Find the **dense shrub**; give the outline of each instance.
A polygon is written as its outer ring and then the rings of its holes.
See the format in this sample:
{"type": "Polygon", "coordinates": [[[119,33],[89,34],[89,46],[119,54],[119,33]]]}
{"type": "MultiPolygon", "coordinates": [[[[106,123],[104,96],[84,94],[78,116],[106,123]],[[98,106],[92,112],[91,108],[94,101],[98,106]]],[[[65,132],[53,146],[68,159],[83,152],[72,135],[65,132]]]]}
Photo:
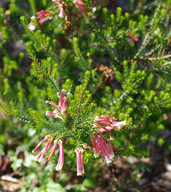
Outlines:
{"type": "MultiPolygon", "coordinates": [[[[143,1],[136,3],[130,1],[126,10],[116,6],[108,1],[97,1],[63,0],[44,0],[40,1],[32,0],[28,2],[9,0],[7,6],[0,9],[0,26],[1,36],[0,47],[1,51],[0,76],[0,109],[2,113],[1,127],[1,139],[0,150],[6,152],[11,151],[11,160],[13,170],[23,167],[28,167],[21,172],[21,176],[25,179],[25,187],[22,191],[32,190],[30,185],[34,179],[38,177],[37,187],[32,191],[42,191],[51,186],[52,190],[65,191],[66,173],[76,171],[77,163],[77,175],[87,174],[87,178],[94,180],[99,171],[97,159],[102,158],[108,163],[115,161],[117,157],[126,156],[147,157],[149,153],[149,144],[154,140],[161,144],[165,141],[161,138],[156,139],[156,134],[165,129],[170,107],[170,70],[171,32],[169,26],[170,8],[170,1],[153,1],[148,4],[143,1]],[[36,155],[36,160],[49,164],[44,168],[33,161],[34,157],[30,152],[34,149],[35,154],[39,147],[43,149],[36,155]],[[59,175],[52,179],[52,173],[58,158],[57,170],[64,169],[59,175]],[[46,151],[53,143],[52,150],[46,151]],[[54,151],[59,147],[59,155],[54,151]],[[34,148],[40,141],[42,141],[35,150],[34,148]],[[25,151],[30,151],[26,158],[25,151]],[[58,185],[55,178],[59,178],[58,185]],[[52,160],[48,161],[52,156],[52,160]]],[[[86,190],[85,185],[76,185],[77,191],[86,190]]]]}

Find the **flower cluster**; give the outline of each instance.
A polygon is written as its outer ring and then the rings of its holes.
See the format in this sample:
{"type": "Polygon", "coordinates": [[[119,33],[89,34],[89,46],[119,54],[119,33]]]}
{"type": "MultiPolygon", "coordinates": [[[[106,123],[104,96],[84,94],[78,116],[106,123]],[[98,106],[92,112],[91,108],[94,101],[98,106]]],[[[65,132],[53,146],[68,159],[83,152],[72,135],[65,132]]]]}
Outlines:
{"type": "MultiPolygon", "coordinates": [[[[42,10],[37,13],[37,18],[39,22],[39,24],[42,24],[48,20],[52,19],[52,12],[50,11],[42,10]]],[[[68,20],[69,16],[66,10],[68,10],[68,5],[64,2],[59,1],[61,0],[53,0],[57,5],[59,9],[59,15],[57,15],[61,18],[65,17],[64,16],[64,11],[67,17],[66,17],[68,20]]],[[[86,19],[87,11],[83,8],[84,7],[82,6],[86,4],[79,0],[74,0],[73,3],[77,6],[78,6],[79,9],[84,18],[86,19]]]]}
{"type": "Polygon", "coordinates": [[[63,121],[64,119],[63,117],[68,115],[67,111],[66,113],[67,105],[67,97],[65,97],[65,90],[62,90],[59,102],[59,104],[57,105],[51,101],[46,101],[47,104],[50,104],[54,106],[55,108],[55,110],[53,111],[46,111],[46,115],[51,115],[55,117],[56,118],[61,118],[63,121]]]}
{"type": "MultiPolygon", "coordinates": [[[[111,131],[112,129],[116,131],[117,130],[119,130],[122,126],[126,125],[126,121],[123,121],[119,122],[114,120],[117,118],[115,115],[99,115],[95,117],[94,121],[94,125],[92,128],[92,136],[90,135],[92,142],[94,146],[92,147],[86,143],[82,144],[83,147],[94,151],[94,155],[96,158],[100,154],[102,158],[107,162],[105,163],[109,163],[113,160],[115,147],[114,146],[110,140],[106,139],[104,135],[102,134],[105,130],[109,133],[111,141],[114,137],[111,131]]],[[[43,149],[36,155],[35,160],[39,161],[40,163],[43,159],[46,164],[53,155],[57,147],[59,146],[59,156],[58,163],[56,167],[56,170],[61,170],[63,166],[64,162],[64,154],[63,143],[61,139],[57,139],[53,141],[53,136],[47,135],[35,148],[33,151],[34,154],[40,146],[46,141],[47,141],[47,143],[43,149]],[[45,154],[48,149],[52,145],[52,141],[53,142],[53,146],[52,146],[50,155],[45,159],[44,158],[45,154]]],[[[67,98],[65,95],[66,91],[62,89],[60,96],[59,102],[58,105],[54,103],[51,101],[46,101],[47,104],[52,104],[55,108],[55,110],[51,111],[46,111],[46,115],[51,115],[55,117],[55,118],[59,118],[65,121],[65,116],[66,118],[68,114],[67,109],[67,98]]],[[[79,147],[76,148],[75,153],[76,151],[77,169],[77,175],[81,175],[84,174],[83,155],[83,149],[79,145],[79,147]]]]}
{"type": "Polygon", "coordinates": [[[95,117],[94,125],[97,131],[94,135],[95,136],[91,137],[94,147],[92,147],[85,143],[83,146],[84,146],[84,148],[90,149],[94,151],[94,155],[96,158],[100,154],[102,158],[107,162],[105,163],[110,163],[112,160],[114,156],[113,150],[114,152],[115,148],[111,141],[109,141],[103,136],[102,132],[106,131],[108,132],[110,136],[110,140],[113,140],[114,138],[114,137],[111,131],[108,131],[112,129],[117,130],[119,130],[122,126],[126,125],[126,121],[123,121],[119,122],[109,118],[118,118],[114,115],[107,115],[109,116],[101,115],[95,117]]]}
{"type": "Polygon", "coordinates": [[[96,133],[94,137],[92,137],[92,141],[94,146],[93,151],[94,149],[94,156],[98,158],[99,152],[101,156],[106,162],[106,163],[110,163],[112,160],[114,156],[113,150],[115,149],[114,146],[111,141],[109,141],[101,134],[103,133],[98,132],[100,133],[96,133]]]}
{"type": "MultiPolygon", "coordinates": [[[[59,0],[51,0],[55,2],[58,8],[59,13],[58,16],[60,18],[64,18],[64,23],[63,23],[65,28],[66,34],[65,36],[69,34],[72,30],[73,29],[73,25],[77,23],[79,19],[77,15],[78,14],[73,13],[69,13],[68,10],[68,6],[66,2],[59,0]],[[71,22],[70,19],[71,16],[76,16],[76,22],[74,23],[71,22]]],[[[53,18],[54,17],[52,16],[57,14],[53,11],[46,10],[42,10],[38,12],[37,13],[37,18],[38,22],[40,25],[49,20],[53,18]]],[[[73,0],[73,4],[77,7],[84,18],[86,21],[87,17],[87,12],[85,8],[83,7],[86,5],[83,1],[79,0],[73,0]]],[[[30,31],[34,31],[36,28],[34,24],[35,23],[31,21],[28,26],[28,28],[30,31]]],[[[92,13],[94,12],[95,8],[92,8],[91,6],[92,13]]]]}
{"type": "Polygon", "coordinates": [[[64,162],[64,153],[62,140],[54,140],[54,143],[52,137],[48,135],[46,135],[42,141],[37,145],[33,151],[34,154],[40,146],[46,141],[48,141],[44,148],[36,155],[35,160],[36,161],[40,162],[43,161],[43,159],[45,164],[46,163],[47,163],[53,155],[55,151],[59,144],[59,156],[58,163],[56,167],[56,170],[61,170],[63,166],[64,162]],[[52,143],[53,142],[53,146],[50,154],[45,160],[44,159],[45,154],[48,149],[52,143]]]}
{"type": "MultiPolygon", "coordinates": [[[[47,135],[35,148],[33,151],[34,154],[40,146],[46,141],[48,141],[44,148],[36,155],[35,160],[41,162],[44,158],[46,152],[52,143],[53,141],[53,146],[50,155],[44,161],[44,163],[47,163],[53,155],[55,151],[59,144],[59,156],[58,163],[56,167],[56,170],[61,170],[63,166],[64,162],[64,154],[63,143],[61,139],[57,140],[54,140],[54,143],[52,136],[47,135]]],[[[67,106],[67,99],[65,96],[65,90],[62,90],[61,93],[58,105],[50,101],[46,101],[47,104],[52,104],[55,108],[55,110],[53,111],[46,111],[46,115],[51,115],[57,118],[57,117],[62,119],[64,121],[63,116],[66,116],[67,114],[66,110],[67,106]]]]}

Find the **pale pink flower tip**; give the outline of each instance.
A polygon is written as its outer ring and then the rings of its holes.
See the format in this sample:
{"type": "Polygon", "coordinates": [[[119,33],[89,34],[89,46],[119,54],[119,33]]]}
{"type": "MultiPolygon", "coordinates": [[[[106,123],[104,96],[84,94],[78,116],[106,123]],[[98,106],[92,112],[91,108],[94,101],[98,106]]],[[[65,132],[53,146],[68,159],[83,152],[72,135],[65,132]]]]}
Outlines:
{"type": "Polygon", "coordinates": [[[126,125],[126,120],[123,121],[119,122],[118,122],[114,124],[113,123],[114,130],[116,127],[116,130],[119,130],[121,127],[126,125]]]}
{"type": "Polygon", "coordinates": [[[34,24],[32,23],[34,22],[30,22],[28,26],[28,28],[30,31],[34,31],[36,28],[34,24]]]}
{"type": "Polygon", "coordinates": [[[77,166],[77,176],[83,175],[85,173],[84,169],[83,160],[83,149],[76,148],[78,149],[75,150],[76,154],[77,166]]]}

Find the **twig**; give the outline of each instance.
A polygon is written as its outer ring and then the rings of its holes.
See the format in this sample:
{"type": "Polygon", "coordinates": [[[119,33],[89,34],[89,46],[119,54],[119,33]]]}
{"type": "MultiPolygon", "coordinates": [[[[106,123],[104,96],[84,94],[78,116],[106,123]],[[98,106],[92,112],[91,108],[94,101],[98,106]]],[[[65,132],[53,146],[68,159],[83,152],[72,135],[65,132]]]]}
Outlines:
{"type": "Polygon", "coordinates": [[[162,65],[166,65],[171,64],[171,62],[167,62],[162,65]]]}
{"type": "Polygon", "coordinates": [[[165,58],[163,59],[171,58],[171,55],[167,55],[163,56],[154,58],[153,57],[149,58],[143,58],[143,60],[147,60],[146,59],[150,61],[161,60],[159,59],[165,58]]]}
{"type": "MultiPolygon", "coordinates": [[[[129,93],[129,90],[126,90],[117,100],[112,102],[111,105],[114,104],[123,99],[123,97],[129,93]]],[[[134,87],[136,83],[137,82],[133,82],[135,83],[131,86],[134,87]]]]}
{"type": "Polygon", "coordinates": [[[144,57],[140,58],[135,58],[128,61],[128,62],[137,61],[144,61],[142,60],[154,61],[162,59],[162,58],[165,59],[171,58],[171,55],[163,55],[165,56],[158,57],[154,57],[142,58],[144,57]]]}
{"type": "Polygon", "coordinates": [[[96,89],[93,93],[93,95],[95,95],[101,87],[104,81],[105,75],[104,75],[102,79],[96,89]]]}
{"type": "Polygon", "coordinates": [[[149,41],[151,39],[148,39],[150,31],[151,31],[151,28],[153,24],[159,9],[160,9],[161,4],[160,3],[156,10],[154,14],[153,18],[150,24],[150,26],[148,32],[147,32],[142,44],[141,45],[141,46],[138,51],[136,55],[134,57],[135,60],[137,57],[137,55],[138,57],[141,52],[144,47],[145,49],[145,47],[149,41]]]}
{"type": "Polygon", "coordinates": [[[134,133],[142,122],[141,120],[136,127],[135,127],[131,133],[129,138],[129,142],[128,142],[129,144],[132,138],[134,133]]]}
{"type": "Polygon", "coordinates": [[[39,65],[37,59],[33,56],[35,55],[31,55],[31,57],[34,62],[41,72],[44,77],[49,80],[51,84],[52,84],[56,91],[57,93],[58,90],[55,84],[49,76],[50,75],[46,75],[39,65]]]}

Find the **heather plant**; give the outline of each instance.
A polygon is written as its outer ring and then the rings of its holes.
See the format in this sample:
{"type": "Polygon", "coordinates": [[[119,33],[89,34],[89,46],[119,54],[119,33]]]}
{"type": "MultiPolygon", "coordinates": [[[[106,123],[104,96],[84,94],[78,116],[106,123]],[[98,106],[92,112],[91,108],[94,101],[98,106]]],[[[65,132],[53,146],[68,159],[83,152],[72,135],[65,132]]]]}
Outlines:
{"type": "MultiPolygon", "coordinates": [[[[11,117],[11,121],[3,120],[1,124],[7,128],[10,124],[17,131],[22,133],[20,146],[26,145],[27,150],[33,151],[35,160],[47,166],[51,166],[50,158],[54,164],[50,169],[62,170],[66,171],[77,170],[77,175],[86,175],[86,168],[90,173],[90,164],[92,167],[91,172],[97,168],[95,164],[101,157],[107,163],[116,162],[118,157],[126,156],[147,157],[149,153],[149,144],[155,138],[156,134],[165,128],[165,118],[168,114],[170,109],[170,69],[171,33],[169,25],[171,1],[154,1],[147,5],[144,0],[136,4],[130,0],[130,9],[127,13],[119,7],[113,9],[109,2],[100,1],[78,0],[43,0],[38,2],[34,0],[29,0],[26,9],[21,9],[22,4],[17,5],[17,1],[10,1],[8,10],[0,9],[0,22],[2,38],[0,43],[1,49],[1,56],[3,64],[0,71],[0,93],[0,110],[7,117],[11,117]],[[22,51],[16,57],[11,54],[7,46],[11,41],[17,41],[25,45],[27,53],[22,51]],[[27,69],[23,69],[27,54],[30,58],[27,63],[27,69]]],[[[6,150],[2,144],[2,151],[6,150]]],[[[59,186],[54,184],[54,188],[59,186]]]]}

